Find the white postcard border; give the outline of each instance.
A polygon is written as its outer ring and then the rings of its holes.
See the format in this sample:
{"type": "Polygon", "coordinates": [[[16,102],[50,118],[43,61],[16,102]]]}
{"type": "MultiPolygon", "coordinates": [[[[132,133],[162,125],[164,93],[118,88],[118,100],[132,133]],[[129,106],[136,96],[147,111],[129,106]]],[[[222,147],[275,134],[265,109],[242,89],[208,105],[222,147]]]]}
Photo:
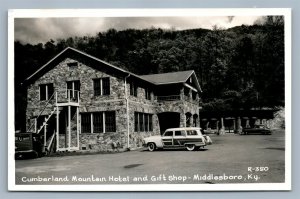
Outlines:
{"type": "Polygon", "coordinates": [[[292,44],[291,39],[291,8],[286,8],[224,8],[220,9],[25,9],[9,10],[8,15],[8,189],[11,191],[243,191],[286,190],[291,190],[291,177],[292,173],[291,162],[292,143],[291,114],[291,69],[292,65],[291,60],[291,49],[292,44]],[[180,16],[266,16],[269,15],[284,15],[285,19],[285,109],[286,127],[285,131],[286,135],[285,144],[285,183],[257,183],[213,184],[148,184],[144,185],[138,184],[96,185],[15,185],[15,178],[14,141],[14,52],[14,18],[28,18],[67,17],[129,17],[180,16]]]}

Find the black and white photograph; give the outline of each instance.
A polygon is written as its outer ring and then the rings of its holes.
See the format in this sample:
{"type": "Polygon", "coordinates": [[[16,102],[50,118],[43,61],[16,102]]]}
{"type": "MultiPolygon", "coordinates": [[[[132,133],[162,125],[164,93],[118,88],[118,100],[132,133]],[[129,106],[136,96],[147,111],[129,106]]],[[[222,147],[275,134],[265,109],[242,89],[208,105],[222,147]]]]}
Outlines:
{"type": "Polygon", "coordinates": [[[8,58],[9,64],[8,76],[9,106],[8,167],[9,171],[8,188],[13,191],[197,191],[291,190],[291,9],[257,9],[141,9],[41,10],[9,10],[8,58]]]}

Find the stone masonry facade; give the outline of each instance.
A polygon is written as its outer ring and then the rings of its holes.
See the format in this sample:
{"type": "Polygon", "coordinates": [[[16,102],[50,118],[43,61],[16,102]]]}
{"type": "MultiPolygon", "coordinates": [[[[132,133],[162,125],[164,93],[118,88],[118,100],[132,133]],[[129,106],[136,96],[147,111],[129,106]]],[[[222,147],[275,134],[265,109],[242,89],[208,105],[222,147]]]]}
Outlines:
{"type": "MultiPolygon", "coordinates": [[[[187,114],[194,115],[199,119],[199,94],[195,100],[191,96],[187,99],[183,92],[183,88],[180,88],[180,99],[171,101],[158,101],[155,92],[155,87],[148,82],[143,83],[143,80],[137,79],[136,75],[132,77],[122,71],[120,72],[116,68],[111,69],[101,61],[98,66],[94,67],[95,62],[83,62],[85,55],[74,51],[75,57],[71,49],[67,49],[72,52],[60,55],[57,60],[53,60],[53,66],[47,66],[45,70],[35,75],[35,79],[28,81],[27,85],[27,100],[26,123],[27,130],[36,131],[41,124],[37,124],[38,118],[42,116],[46,117],[50,115],[52,110],[56,111],[50,118],[53,122],[54,126],[50,127],[50,123],[46,125],[48,130],[44,135],[55,133],[59,143],[57,149],[73,150],[108,151],[117,148],[122,151],[128,148],[134,149],[142,147],[142,141],[144,137],[161,134],[158,114],[165,112],[173,112],[180,113],[180,126],[186,126],[187,114]],[[114,118],[111,123],[115,124],[113,132],[83,132],[83,122],[82,118],[84,114],[101,113],[106,114],[106,112],[113,112],[114,118]],[[57,107],[57,101],[56,94],[66,95],[67,89],[67,82],[80,81],[80,98],[78,105],[66,104],[60,106],[59,111],[54,107],[57,107]],[[109,95],[94,96],[94,80],[101,78],[109,78],[109,95]],[[151,128],[143,131],[136,131],[135,126],[136,121],[135,114],[140,113],[147,114],[151,120],[151,128]],[[50,95],[46,101],[41,99],[41,90],[40,85],[53,84],[53,96],[49,101],[50,95]],[[130,82],[134,82],[137,86],[137,96],[130,95],[130,82]],[[145,88],[149,85],[151,88],[150,98],[146,99],[146,93],[145,88]],[[76,63],[76,66],[70,66],[70,63],[76,63]],[[70,111],[71,118],[69,118],[68,111],[70,111]]],[[[199,126],[199,122],[195,122],[196,126],[199,126]]],[[[104,119],[102,123],[100,124],[105,125],[104,119]]],[[[146,121],[150,124],[145,118],[142,122],[146,121]]],[[[91,125],[91,129],[96,128],[91,125]]],[[[39,133],[43,134],[44,130],[39,133]]],[[[94,119],[92,117],[89,121],[94,119]]],[[[52,137],[47,135],[46,137],[52,137]]]]}

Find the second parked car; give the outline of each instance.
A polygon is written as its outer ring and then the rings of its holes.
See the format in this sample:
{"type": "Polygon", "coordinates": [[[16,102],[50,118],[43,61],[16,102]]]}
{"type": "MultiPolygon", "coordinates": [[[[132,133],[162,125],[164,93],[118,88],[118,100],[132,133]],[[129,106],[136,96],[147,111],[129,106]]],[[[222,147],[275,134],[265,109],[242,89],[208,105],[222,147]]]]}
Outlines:
{"type": "Polygon", "coordinates": [[[264,125],[254,125],[254,127],[252,128],[244,128],[242,134],[246,135],[249,134],[259,134],[270,135],[272,134],[271,130],[264,125]]]}
{"type": "Polygon", "coordinates": [[[143,141],[144,146],[148,148],[149,151],[153,151],[157,149],[174,149],[185,148],[189,151],[195,150],[210,144],[212,144],[212,141],[209,136],[201,134],[201,128],[191,127],[187,127],[183,128],[175,128],[167,129],[162,135],[146,137],[143,141]]]}

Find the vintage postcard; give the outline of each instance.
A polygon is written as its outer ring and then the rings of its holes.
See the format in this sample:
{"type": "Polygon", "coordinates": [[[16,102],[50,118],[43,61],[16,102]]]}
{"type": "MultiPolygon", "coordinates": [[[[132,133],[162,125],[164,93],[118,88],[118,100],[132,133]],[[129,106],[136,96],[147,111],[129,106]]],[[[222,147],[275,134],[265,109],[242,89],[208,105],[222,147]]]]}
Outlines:
{"type": "Polygon", "coordinates": [[[232,191],[291,190],[291,9],[259,9],[142,9],[14,10],[8,10],[8,52],[9,56],[8,73],[8,189],[13,191],[232,191]]]}

